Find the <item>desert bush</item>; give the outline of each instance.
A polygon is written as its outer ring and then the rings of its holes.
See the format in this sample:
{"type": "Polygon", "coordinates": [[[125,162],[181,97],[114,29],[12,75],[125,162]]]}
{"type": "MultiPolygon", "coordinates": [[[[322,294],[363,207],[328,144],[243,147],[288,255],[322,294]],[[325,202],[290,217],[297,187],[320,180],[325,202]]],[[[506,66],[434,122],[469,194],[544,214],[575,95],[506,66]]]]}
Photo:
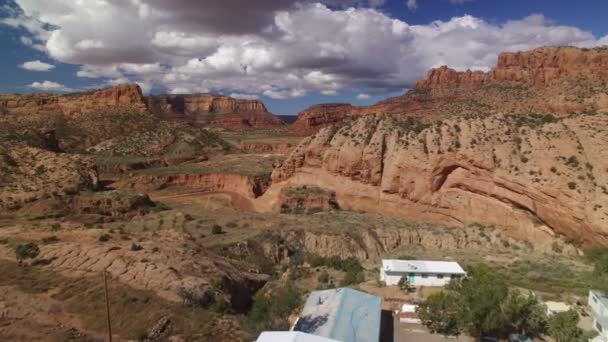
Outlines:
{"type": "Polygon", "coordinates": [[[38,245],[32,242],[28,243],[22,244],[20,244],[15,247],[15,252],[16,258],[20,266],[22,263],[25,259],[31,259],[35,258],[39,255],[40,251],[38,245]]]}
{"type": "Polygon", "coordinates": [[[221,225],[215,224],[212,227],[212,234],[216,235],[224,233],[221,225]]]}

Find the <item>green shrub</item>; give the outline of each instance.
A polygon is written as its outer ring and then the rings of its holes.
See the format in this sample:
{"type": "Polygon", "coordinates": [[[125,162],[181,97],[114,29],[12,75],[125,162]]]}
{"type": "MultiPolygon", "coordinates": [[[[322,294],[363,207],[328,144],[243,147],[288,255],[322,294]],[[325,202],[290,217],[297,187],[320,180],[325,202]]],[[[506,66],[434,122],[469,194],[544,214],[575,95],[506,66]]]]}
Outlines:
{"type": "Polygon", "coordinates": [[[140,245],[133,243],[132,243],[130,247],[130,250],[133,251],[138,251],[143,250],[143,247],[140,245]]]}
{"type": "Polygon", "coordinates": [[[577,186],[576,182],[572,182],[574,181],[568,183],[568,188],[572,190],[575,190],[577,186]]]}
{"type": "Polygon", "coordinates": [[[214,224],[212,227],[212,234],[216,235],[224,233],[223,232],[222,226],[218,225],[219,224],[214,224]]]}
{"type": "Polygon", "coordinates": [[[108,234],[103,234],[97,239],[102,242],[106,242],[110,240],[111,238],[112,237],[108,234]]]}
{"type": "Polygon", "coordinates": [[[29,243],[17,245],[15,249],[15,253],[17,261],[18,261],[19,265],[22,265],[22,262],[26,259],[31,259],[35,258],[39,255],[40,251],[38,245],[32,242],[29,243]]]}

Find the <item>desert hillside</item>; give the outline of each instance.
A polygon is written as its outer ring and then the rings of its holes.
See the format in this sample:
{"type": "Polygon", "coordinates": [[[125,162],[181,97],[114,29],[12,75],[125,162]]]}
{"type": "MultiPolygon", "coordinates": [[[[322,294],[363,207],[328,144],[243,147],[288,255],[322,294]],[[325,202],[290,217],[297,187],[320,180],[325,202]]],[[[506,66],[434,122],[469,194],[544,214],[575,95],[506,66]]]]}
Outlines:
{"type": "Polygon", "coordinates": [[[496,67],[489,72],[473,71],[458,72],[446,66],[430,70],[424,79],[417,82],[412,89],[402,96],[384,100],[367,107],[355,107],[349,104],[317,105],[299,113],[297,121],[289,128],[294,132],[305,134],[313,133],[320,128],[341,120],[346,117],[381,113],[402,116],[414,117],[427,122],[435,120],[470,114],[481,115],[517,113],[549,113],[562,116],[573,113],[603,111],[608,110],[608,48],[604,47],[589,49],[583,49],[571,47],[544,47],[529,51],[500,54],[496,67]]]}

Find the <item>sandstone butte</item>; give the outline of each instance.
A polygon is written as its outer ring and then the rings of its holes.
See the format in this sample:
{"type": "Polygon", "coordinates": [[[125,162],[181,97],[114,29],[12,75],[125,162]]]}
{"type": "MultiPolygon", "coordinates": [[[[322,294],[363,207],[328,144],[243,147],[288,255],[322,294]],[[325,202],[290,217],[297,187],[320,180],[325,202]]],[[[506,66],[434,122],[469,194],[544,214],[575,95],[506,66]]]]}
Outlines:
{"type": "Polygon", "coordinates": [[[139,86],[135,84],[124,84],[109,88],[88,92],[62,95],[44,94],[30,94],[26,95],[10,94],[0,94],[0,113],[24,114],[33,115],[60,114],[73,117],[92,112],[120,107],[139,112],[150,112],[167,119],[179,119],[193,121],[207,126],[211,126],[234,130],[240,130],[250,128],[271,128],[280,127],[284,125],[281,119],[269,112],[261,101],[236,99],[227,96],[206,94],[188,95],[166,95],[144,96],[139,86]]]}
{"type": "Polygon", "coordinates": [[[549,113],[561,115],[585,111],[608,110],[608,47],[585,49],[570,47],[544,47],[524,52],[509,52],[500,54],[495,68],[489,72],[469,71],[460,72],[445,66],[430,70],[424,79],[417,82],[411,90],[401,96],[381,101],[371,106],[357,107],[347,104],[326,104],[313,106],[299,113],[297,121],[289,127],[292,132],[302,134],[310,134],[325,126],[342,120],[346,117],[381,113],[414,117],[427,121],[472,112],[493,114],[500,113],[549,113]]]}

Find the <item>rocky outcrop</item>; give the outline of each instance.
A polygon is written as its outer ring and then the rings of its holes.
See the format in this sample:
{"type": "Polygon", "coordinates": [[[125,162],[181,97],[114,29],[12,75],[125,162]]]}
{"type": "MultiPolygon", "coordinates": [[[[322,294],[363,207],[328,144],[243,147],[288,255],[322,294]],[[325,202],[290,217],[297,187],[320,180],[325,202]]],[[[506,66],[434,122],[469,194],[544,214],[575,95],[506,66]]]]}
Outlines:
{"type": "Polygon", "coordinates": [[[568,79],[587,78],[602,80],[608,80],[608,48],[584,49],[572,47],[545,47],[523,52],[500,53],[496,68],[489,72],[473,71],[458,72],[445,66],[430,70],[424,79],[419,81],[415,84],[414,89],[459,88],[467,88],[502,82],[506,83],[536,87],[542,87],[556,84],[568,79]]]}
{"type": "Polygon", "coordinates": [[[76,93],[65,95],[39,94],[20,95],[14,94],[0,94],[0,110],[6,113],[34,115],[35,114],[56,114],[60,113],[69,116],[76,116],[91,112],[100,110],[111,107],[122,107],[137,111],[143,112],[147,109],[141,89],[137,84],[124,84],[115,87],[94,91],[82,93],[76,93]]]}
{"type": "Polygon", "coordinates": [[[320,106],[314,106],[300,113],[297,121],[289,128],[296,133],[311,134],[326,126],[343,120],[348,117],[376,114],[387,114],[399,117],[407,116],[421,119],[428,122],[456,116],[487,115],[502,113],[550,113],[558,115],[568,115],[572,113],[608,111],[608,48],[581,49],[572,47],[546,47],[524,52],[504,53],[500,55],[496,68],[488,72],[474,71],[458,72],[446,66],[430,70],[424,79],[417,82],[412,90],[401,96],[388,99],[367,107],[354,107],[348,104],[332,105],[327,108],[320,106]]]}
{"type": "Polygon", "coordinates": [[[191,95],[162,95],[148,96],[146,99],[149,110],[154,113],[166,119],[187,119],[202,124],[214,126],[232,130],[240,130],[248,128],[272,128],[284,125],[280,118],[268,112],[264,104],[258,100],[235,99],[227,96],[206,94],[195,94],[191,95]]]}
{"type": "Polygon", "coordinates": [[[209,173],[201,174],[177,173],[176,174],[156,175],[141,174],[116,183],[115,186],[122,188],[130,188],[143,191],[154,189],[162,189],[170,187],[183,187],[202,192],[229,192],[236,193],[245,197],[251,199],[261,196],[270,185],[270,180],[266,177],[250,177],[242,175],[223,173],[209,173]]]}
{"type": "Polygon", "coordinates": [[[267,203],[275,203],[280,187],[308,184],[334,190],[341,207],[440,223],[462,225],[478,222],[502,227],[514,237],[543,239],[554,234],[563,235],[586,244],[608,244],[608,197],[607,142],[608,114],[576,115],[560,119],[550,116],[501,114],[482,118],[461,118],[446,120],[430,125],[380,115],[363,117],[341,126],[323,129],[313,137],[305,139],[273,173],[273,184],[265,197],[267,203]]]}
{"type": "Polygon", "coordinates": [[[98,185],[98,175],[93,161],[88,157],[53,152],[30,147],[13,147],[4,149],[0,146],[0,211],[18,209],[33,202],[44,199],[66,200],[83,190],[95,190],[98,185]]]}
{"type": "Polygon", "coordinates": [[[309,134],[317,130],[322,127],[341,121],[345,118],[352,115],[356,115],[357,109],[350,104],[344,103],[338,103],[334,104],[323,104],[315,105],[299,113],[297,119],[289,128],[291,132],[302,134],[309,134]]]}

